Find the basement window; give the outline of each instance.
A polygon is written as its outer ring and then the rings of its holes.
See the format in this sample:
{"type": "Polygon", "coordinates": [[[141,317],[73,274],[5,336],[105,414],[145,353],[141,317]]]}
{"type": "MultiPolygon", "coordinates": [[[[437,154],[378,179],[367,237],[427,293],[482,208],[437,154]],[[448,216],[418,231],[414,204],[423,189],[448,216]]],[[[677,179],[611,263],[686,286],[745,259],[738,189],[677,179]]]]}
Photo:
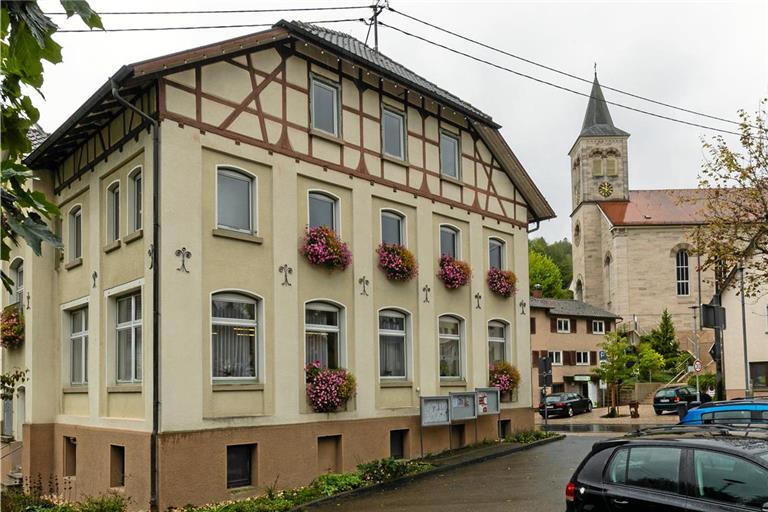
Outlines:
{"type": "Polygon", "coordinates": [[[125,486],[125,446],[110,445],[110,487],[114,488],[123,487],[125,486]]]}
{"type": "Polygon", "coordinates": [[[227,488],[231,489],[234,488],[245,487],[253,485],[253,456],[255,452],[256,444],[244,444],[242,445],[235,445],[227,446],[227,488]]]}

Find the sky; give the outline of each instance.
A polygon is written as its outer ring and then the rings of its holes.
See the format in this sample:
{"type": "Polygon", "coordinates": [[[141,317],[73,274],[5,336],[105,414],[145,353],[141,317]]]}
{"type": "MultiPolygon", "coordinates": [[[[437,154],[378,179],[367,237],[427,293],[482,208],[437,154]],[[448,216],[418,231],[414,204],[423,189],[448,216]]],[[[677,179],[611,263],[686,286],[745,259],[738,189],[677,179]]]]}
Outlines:
{"type": "MultiPolygon", "coordinates": [[[[392,8],[522,57],[590,80],[596,63],[600,83],[659,101],[727,119],[736,119],[739,108],[755,113],[761,98],[768,97],[768,1],[565,1],[420,1],[390,0],[392,8]]],[[[555,211],[558,218],[544,222],[535,234],[552,241],[570,237],[571,196],[568,152],[580,130],[588,99],[483,64],[416,40],[385,27],[379,27],[379,51],[487,113],[502,126],[502,134],[555,211]]],[[[44,99],[36,98],[42,128],[51,133],[122,65],[254,32],[265,28],[229,28],[221,29],[112,33],[59,33],[54,37],[63,47],[63,63],[45,66],[44,99]]],[[[631,134],[629,142],[630,189],[693,188],[703,160],[702,137],[712,137],[716,132],[671,122],[613,106],[609,107],[615,125],[631,134]]],[[[186,15],[103,15],[105,28],[188,26],[273,23],[282,18],[308,21],[368,17],[371,9],[341,11],[186,15]]],[[[372,0],[303,0],[257,1],[233,0],[113,1],[91,0],[91,6],[97,11],[218,10],[370,5],[372,0]]],[[[385,10],[380,20],[451,47],[532,76],[589,94],[590,85],[478,47],[385,10]]],[[[731,130],[737,126],[655,105],[604,89],[606,100],[695,123],[731,130]]],[[[365,40],[367,27],[358,21],[324,25],[365,40]]],[[[62,29],[84,28],[79,20],[54,17],[62,29]]],[[[58,1],[42,0],[40,4],[46,12],[61,12],[58,1]]],[[[736,147],[737,138],[725,136],[736,147]]]]}

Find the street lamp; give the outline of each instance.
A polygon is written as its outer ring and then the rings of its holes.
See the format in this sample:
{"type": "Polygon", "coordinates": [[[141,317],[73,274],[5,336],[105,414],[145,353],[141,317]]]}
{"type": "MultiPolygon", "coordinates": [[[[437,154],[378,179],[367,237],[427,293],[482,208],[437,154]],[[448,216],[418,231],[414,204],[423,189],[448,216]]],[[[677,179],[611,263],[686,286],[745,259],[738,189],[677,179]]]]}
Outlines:
{"type": "MultiPolygon", "coordinates": [[[[693,311],[693,324],[694,346],[696,360],[700,362],[700,351],[698,338],[697,323],[697,309],[700,307],[697,305],[688,307],[693,311]]],[[[700,372],[696,371],[696,380],[697,402],[701,402],[701,397],[699,381],[699,373],[700,372]]]]}
{"type": "Polygon", "coordinates": [[[742,260],[739,264],[740,287],[742,322],[743,349],[744,355],[745,385],[746,397],[752,397],[752,386],[750,372],[748,353],[746,318],[745,306],[744,285],[744,265],[742,260]]]}

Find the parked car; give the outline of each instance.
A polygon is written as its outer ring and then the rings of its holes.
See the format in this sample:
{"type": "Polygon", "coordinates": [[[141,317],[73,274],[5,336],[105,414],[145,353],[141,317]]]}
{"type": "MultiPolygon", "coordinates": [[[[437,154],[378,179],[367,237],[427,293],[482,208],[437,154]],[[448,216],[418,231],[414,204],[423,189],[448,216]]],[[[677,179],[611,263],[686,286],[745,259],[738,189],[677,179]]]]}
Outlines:
{"type": "Polygon", "coordinates": [[[576,413],[592,411],[593,405],[590,399],[576,393],[557,393],[546,396],[545,401],[539,404],[539,414],[543,417],[545,416],[544,407],[546,401],[547,416],[564,416],[571,417],[576,413]]]}
{"type": "Polygon", "coordinates": [[[680,423],[689,425],[700,424],[768,424],[768,398],[757,398],[755,399],[745,399],[710,402],[689,410],[680,423]]]}
{"type": "Polygon", "coordinates": [[[768,511],[768,428],[751,426],[693,426],[672,425],[644,430],[624,437],[597,442],[573,474],[565,489],[567,512],[603,511],[610,512],[679,512],[688,511],[711,512],[727,512],[768,511]]]}
{"type": "MultiPolygon", "coordinates": [[[[657,415],[661,415],[666,411],[671,411],[676,412],[678,404],[681,402],[691,403],[696,401],[697,397],[696,392],[696,388],[686,385],[680,385],[667,387],[660,389],[655,393],[653,403],[654,410],[657,415]]],[[[700,392],[700,401],[703,403],[711,401],[711,397],[704,392],[700,392]]]]}

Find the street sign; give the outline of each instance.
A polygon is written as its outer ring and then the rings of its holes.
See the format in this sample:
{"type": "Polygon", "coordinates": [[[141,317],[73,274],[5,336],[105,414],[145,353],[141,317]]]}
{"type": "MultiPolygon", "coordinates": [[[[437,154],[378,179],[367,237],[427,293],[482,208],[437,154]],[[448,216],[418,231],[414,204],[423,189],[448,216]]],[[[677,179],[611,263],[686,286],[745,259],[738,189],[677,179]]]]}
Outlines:
{"type": "Polygon", "coordinates": [[[542,357],[538,359],[539,382],[539,387],[548,387],[552,386],[553,381],[552,376],[552,369],[551,362],[548,357],[542,357]]]}
{"type": "Polygon", "coordinates": [[[605,351],[599,351],[599,355],[598,357],[601,362],[606,361],[607,359],[607,355],[605,351]]]}
{"type": "Polygon", "coordinates": [[[701,304],[701,327],[705,328],[724,329],[726,328],[726,311],[724,307],[718,305],[706,304],[701,304]]]}
{"type": "Polygon", "coordinates": [[[697,360],[699,359],[695,360],[693,364],[693,368],[696,373],[701,373],[703,368],[701,360],[697,360]]]}

